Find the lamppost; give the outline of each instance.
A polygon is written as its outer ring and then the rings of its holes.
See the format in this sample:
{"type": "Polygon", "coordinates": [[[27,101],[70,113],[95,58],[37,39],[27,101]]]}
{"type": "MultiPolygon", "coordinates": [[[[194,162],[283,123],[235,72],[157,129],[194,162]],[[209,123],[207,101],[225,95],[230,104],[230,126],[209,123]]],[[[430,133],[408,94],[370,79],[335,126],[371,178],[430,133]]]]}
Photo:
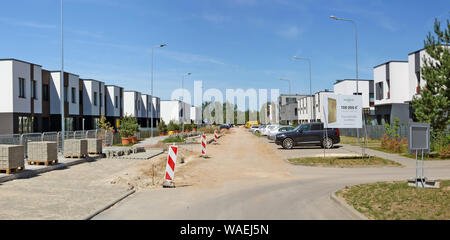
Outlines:
{"type": "Polygon", "coordinates": [[[184,105],[184,80],[186,76],[189,76],[193,74],[191,73],[185,73],[187,74],[183,75],[182,80],[182,89],[183,93],[182,102],[183,106],[182,107],[183,111],[181,112],[183,113],[182,118],[182,133],[184,133],[184,123],[185,125],[184,117],[186,114],[186,109],[184,107],[185,103],[184,105]]]}
{"type": "MultiPolygon", "coordinates": [[[[296,60],[304,60],[308,62],[309,66],[309,72],[310,88],[310,97],[314,97],[312,95],[312,73],[311,60],[309,58],[305,58],[294,56],[293,58],[296,60]]],[[[311,122],[313,122],[313,101],[311,101],[310,106],[311,104],[310,121],[311,122]]]]}
{"type": "MultiPolygon", "coordinates": [[[[162,48],[168,45],[166,44],[161,44],[161,45],[153,47],[152,50],[152,58],[151,75],[151,98],[152,96],[151,103],[153,107],[153,105],[154,92],[153,90],[154,68],[154,50],[158,48],[162,48]]],[[[154,137],[153,124],[154,120],[153,113],[153,108],[152,106],[151,109],[151,135],[152,139],[154,137]]]]}
{"type": "MultiPolygon", "coordinates": [[[[356,58],[356,94],[359,95],[359,76],[358,57],[358,33],[357,26],[356,22],[350,19],[346,19],[340,18],[334,16],[330,16],[330,18],[339,21],[345,21],[350,22],[354,25],[355,29],[355,40],[356,58]]],[[[357,137],[358,145],[360,142],[360,138],[359,129],[357,129],[357,137]]]]}
{"type": "Polygon", "coordinates": [[[291,80],[282,78],[278,79],[281,81],[287,81],[289,84],[289,94],[291,94],[291,80]]]}
{"type": "Polygon", "coordinates": [[[61,121],[61,150],[64,154],[64,147],[65,127],[65,119],[64,112],[65,114],[64,107],[65,102],[64,81],[64,34],[63,30],[64,30],[63,26],[64,22],[63,13],[64,6],[63,5],[63,0],[60,1],[61,13],[60,17],[61,23],[60,29],[61,33],[61,62],[60,83],[60,97],[61,95],[60,101],[61,121]]]}

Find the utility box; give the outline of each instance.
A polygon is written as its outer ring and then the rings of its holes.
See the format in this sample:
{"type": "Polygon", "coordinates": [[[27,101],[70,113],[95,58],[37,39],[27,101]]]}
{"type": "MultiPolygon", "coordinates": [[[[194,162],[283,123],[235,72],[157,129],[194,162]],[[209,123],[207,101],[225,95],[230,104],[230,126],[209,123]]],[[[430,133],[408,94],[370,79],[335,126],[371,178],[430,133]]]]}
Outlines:
{"type": "Polygon", "coordinates": [[[87,142],[86,138],[81,140],[65,140],[64,143],[64,157],[67,158],[83,158],[87,156],[88,154],[87,142]]]}
{"type": "Polygon", "coordinates": [[[24,169],[25,162],[24,159],[24,146],[16,145],[0,145],[0,170],[4,171],[8,174],[12,172],[10,171],[15,171],[20,168],[24,169]]]}
{"type": "Polygon", "coordinates": [[[88,145],[88,153],[91,154],[102,154],[102,140],[100,139],[87,139],[88,145]]]}
{"type": "Polygon", "coordinates": [[[58,162],[57,147],[57,143],[55,142],[30,142],[29,141],[27,150],[28,160],[28,164],[33,165],[39,165],[43,164],[47,166],[47,165],[51,164],[56,163],[58,162]]]}

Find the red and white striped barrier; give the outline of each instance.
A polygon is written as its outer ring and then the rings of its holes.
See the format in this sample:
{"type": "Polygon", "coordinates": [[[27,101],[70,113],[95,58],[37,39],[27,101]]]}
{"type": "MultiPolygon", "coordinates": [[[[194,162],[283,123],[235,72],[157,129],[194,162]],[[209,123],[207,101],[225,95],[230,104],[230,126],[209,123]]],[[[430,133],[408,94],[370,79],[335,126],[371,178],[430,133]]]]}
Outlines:
{"type": "Polygon", "coordinates": [[[214,142],[217,143],[218,141],[218,132],[219,131],[215,130],[214,137],[214,142]]]}
{"type": "Polygon", "coordinates": [[[176,162],[177,160],[178,147],[174,146],[170,146],[169,148],[169,152],[167,164],[166,168],[165,181],[169,183],[172,183],[174,179],[176,162]]]}
{"type": "Polygon", "coordinates": [[[202,157],[206,157],[206,153],[207,143],[206,136],[204,133],[202,136],[202,157]]]}

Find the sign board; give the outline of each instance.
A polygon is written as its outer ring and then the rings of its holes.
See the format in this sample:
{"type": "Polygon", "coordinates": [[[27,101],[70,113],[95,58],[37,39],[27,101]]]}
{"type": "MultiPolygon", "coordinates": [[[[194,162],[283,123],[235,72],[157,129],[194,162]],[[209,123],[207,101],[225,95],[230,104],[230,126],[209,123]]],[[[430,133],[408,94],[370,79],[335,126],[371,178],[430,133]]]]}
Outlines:
{"type": "Polygon", "coordinates": [[[429,151],[430,149],[430,124],[424,123],[410,123],[409,148],[409,153],[413,153],[417,151],[429,151]]]}
{"type": "Polygon", "coordinates": [[[322,112],[322,119],[328,121],[324,124],[329,128],[362,128],[362,96],[352,95],[340,95],[329,94],[325,95],[322,95],[321,100],[323,107],[321,110],[322,112]]]}

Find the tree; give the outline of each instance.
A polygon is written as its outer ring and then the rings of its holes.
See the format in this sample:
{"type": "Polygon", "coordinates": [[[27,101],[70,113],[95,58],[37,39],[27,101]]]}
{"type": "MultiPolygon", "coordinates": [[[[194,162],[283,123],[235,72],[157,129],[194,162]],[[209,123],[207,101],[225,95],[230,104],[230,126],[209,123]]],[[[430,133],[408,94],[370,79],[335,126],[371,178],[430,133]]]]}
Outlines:
{"type": "Polygon", "coordinates": [[[449,102],[450,98],[450,50],[449,46],[450,38],[450,21],[447,19],[447,28],[445,31],[441,30],[441,25],[436,18],[434,29],[434,36],[430,31],[425,42],[425,47],[426,51],[431,58],[424,58],[424,65],[421,70],[423,78],[426,82],[426,87],[422,89],[420,97],[414,97],[412,104],[415,111],[415,115],[418,121],[423,122],[430,123],[434,133],[432,137],[435,138],[442,134],[450,122],[449,110],[450,106],[449,102]]]}
{"type": "Polygon", "coordinates": [[[114,129],[104,116],[101,116],[101,118],[97,125],[100,129],[109,131],[113,131],[114,129]]]}
{"type": "Polygon", "coordinates": [[[137,124],[137,119],[131,116],[126,116],[121,119],[120,132],[121,137],[126,138],[132,137],[133,136],[138,132],[140,127],[138,123],[137,124]]]}

